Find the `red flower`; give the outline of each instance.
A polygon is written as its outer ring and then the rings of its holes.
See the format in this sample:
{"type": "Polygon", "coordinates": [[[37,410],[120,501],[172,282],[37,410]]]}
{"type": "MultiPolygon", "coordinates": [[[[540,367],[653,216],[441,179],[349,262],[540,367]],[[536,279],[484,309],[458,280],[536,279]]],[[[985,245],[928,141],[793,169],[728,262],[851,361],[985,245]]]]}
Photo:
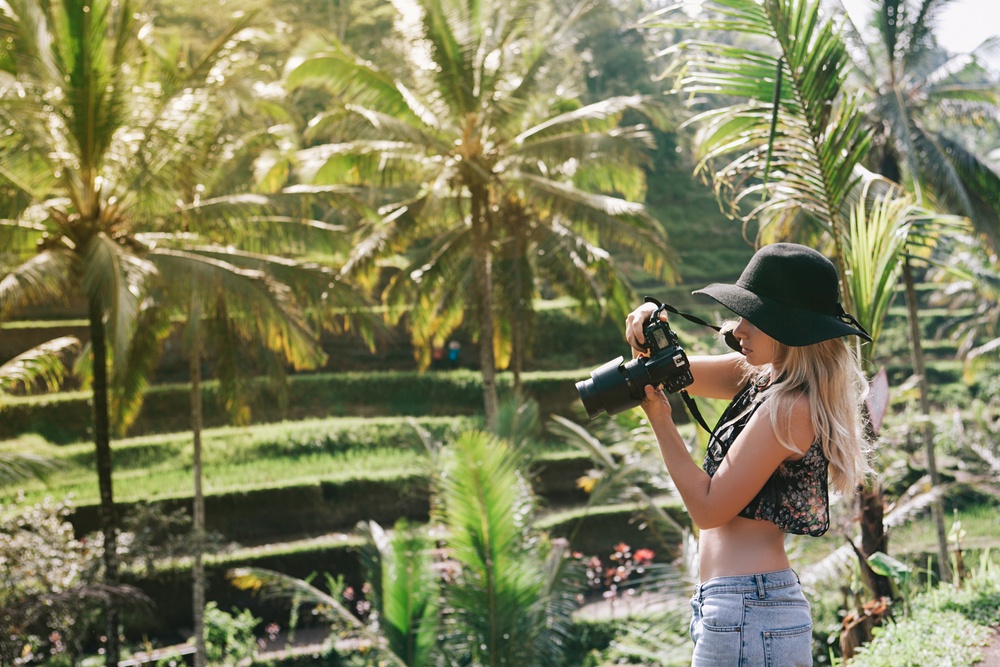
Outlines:
{"type": "Polygon", "coordinates": [[[650,562],[653,560],[655,554],[651,549],[643,548],[636,551],[633,557],[635,562],[639,564],[650,562]]]}

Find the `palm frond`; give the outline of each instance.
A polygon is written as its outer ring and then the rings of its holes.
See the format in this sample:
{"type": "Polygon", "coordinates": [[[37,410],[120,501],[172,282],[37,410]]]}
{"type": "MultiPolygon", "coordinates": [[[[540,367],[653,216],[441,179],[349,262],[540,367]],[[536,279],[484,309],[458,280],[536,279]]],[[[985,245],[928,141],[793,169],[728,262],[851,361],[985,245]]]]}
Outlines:
{"type": "Polygon", "coordinates": [[[957,194],[951,186],[952,182],[951,173],[961,184],[961,192],[965,196],[959,201],[964,203],[963,213],[971,219],[977,231],[987,239],[994,250],[1000,248],[1000,174],[981,158],[960,143],[938,134],[934,143],[935,153],[945,158],[944,162],[935,160],[934,164],[938,165],[934,176],[928,177],[939,197],[946,202],[954,202],[957,194]]]}
{"type": "Polygon", "coordinates": [[[803,587],[809,590],[821,590],[830,582],[843,581],[856,565],[856,553],[850,544],[842,544],[821,559],[802,568],[799,575],[803,587]]]}
{"type": "Polygon", "coordinates": [[[29,389],[39,383],[49,392],[57,391],[72,365],[67,362],[68,357],[77,353],[80,348],[80,340],[71,336],[65,336],[48,341],[29,350],[0,365],[0,393],[11,393],[19,388],[29,389]]]}
{"type": "Polygon", "coordinates": [[[575,188],[568,184],[522,172],[520,179],[541,194],[545,194],[551,207],[572,220],[587,220],[624,221],[637,228],[652,227],[655,223],[642,204],[611,196],[591,193],[575,188]]]}
{"type": "Polygon", "coordinates": [[[109,398],[112,427],[119,436],[123,436],[138,416],[144,401],[146,389],[150,384],[157,363],[160,359],[161,345],[173,329],[170,312],[167,308],[157,307],[153,300],[147,298],[140,307],[135,328],[128,350],[128,357],[112,365],[115,372],[109,398]]]}
{"type": "Polygon", "coordinates": [[[423,31],[419,38],[429,46],[430,57],[436,66],[431,75],[437,84],[436,89],[441,91],[444,102],[449,106],[451,117],[460,118],[468,114],[474,114],[479,110],[476,95],[476,56],[483,43],[485,26],[479,22],[479,3],[452,3],[441,0],[428,0],[421,3],[423,31]]]}
{"type": "Polygon", "coordinates": [[[663,533],[671,538],[682,538],[691,530],[682,525],[661,507],[642,487],[649,486],[652,471],[660,469],[660,462],[642,454],[633,454],[622,457],[615,456],[610,449],[583,427],[554,414],[547,426],[548,430],[568,443],[587,453],[598,469],[597,480],[588,497],[588,508],[613,501],[626,500],[638,502],[648,517],[660,527],[666,529],[663,533]]]}
{"type": "Polygon", "coordinates": [[[831,232],[839,227],[844,204],[857,178],[854,169],[867,152],[868,140],[859,130],[864,119],[857,98],[843,97],[840,91],[850,68],[847,52],[832,22],[821,20],[818,3],[805,0],[769,0],[761,4],[745,0],[733,0],[713,4],[724,17],[718,20],[689,22],[693,27],[732,30],[771,37],[778,54],[709,42],[685,42],[677,50],[687,55],[686,68],[678,75],[677,88],[693,98],[705,93],[735,96],[737,101],[727,107],[697,116],[689,122],[699,125],[698,146],[702,167],[712,172],[717,192],[722,196],[731,187],[735,192],[734,209],[751,196],[760,195],[762,203],[744,217],[760,216],[765,223],[782,220],[800,210],[831,232]],[[777,110],[771,101],[776,89],[775,72],[780,66],[782,83],[777,110]],[[755,187],[744,187],[767,173],[768,181],[755,187]],[[711,166],[724,160],[730,160],[720,166],[711,166]]]}
{"type": "Polygon", "coordinates": [[[418,127],[421,123],[432,126],[436,125],[427,109],[418,107],[415,111],[409,104],[416,99],[389,76],[381,72],[371,63],[363,60],[352,53],[343,44],[333,44],[326,52],[312,56],[299,64],[286,76],[286,84],[292,88],[307,85],[322,85],[341,98],[367,108],[374,108],[387,115],[408,120],[418,127]]]}
{"type": "Polygon", "coordinates": [[[257,341],[266,348],[280,353],[297,368],[313,368],[325,359],[316,341],[315,335],[305,321],[287,286],[275,281],[262,272],[240,268],[227,262],[190,252],[156,248],[147,255],[164,275],[171,276],[171,286],[189,291],[195,290],[203,292],[203,303],[216,304],[223,294],[227,311],[226,325],[240,340],[257,341]]]}
{"type": "Polygon", "coordinates": [[[557,115],[523,131],[511,140],[511,144],[520,145],[543,140],[553,135],[578,134],[595,130],[609,130],[617,126],[623,112],[630,109],[644,111],[651,106],[649,100],[640,95],[612,97],[557,115]]]}
{"type": "Polygon", "coordinates": [[[69,289],[72,262],[72,258],[68,252],[52,251],[43,251],[14,268],[0,279],[0,317],[5,317],[18,308],[26,305],[50,302],[63,302],[69,289]]]}
{"type": "Polygon", "coordinates": [[[884,517],[884,523],[887,528],[898,527],[910,522],[916,517],[930,509],[933,503],[938,502],[954,488],[954,484],[941,484],[931,487],[929,477],[925,476],[909,486],[904,494],[887,508],[884,517]]]}
{"type": "Polygon", "coordinates": [[[439,635],[438,600],[440,596],[438,576],[432,568],[433,539],[418,529],[399,522],[391,533],[387,533],[376,522],[364,522],[358,525],[362,535],[366,537],[366,545],[362,550],[362,560],[366,573],[366,581],[372,585],[373,593],[370,600],[378,611],[381,629],[386,637],[389,649],[410,667],[428,666],[439,635]]]}
{"type": "Polygon", "coordinates": [[[44,479],[45,476],[59,465],[56,460],[29,453],[0,451],[0,487],[23,482],[30,479],[44,479]]]}
{"type": "Polygon", "coordinates": [[[494,433],[504,440],[515,450],[524,451],[527,446],[537,441],[541,426],[538,403],[533,400],[521,400],[513,396],[501,400],[497,418],[493,426],[494,433]]]}
{"type": "Polygon", "coordinates": [[[846,243],[842,251],[842,260],[849,269],[845,274],[844,288],[849,300],[849,307],[871,336],[873,347],[877,344],[886,315],[895,295],[895,286],[902,271],[901,259],[907,245],[910,223],[906,220],[910,203],[890,196],[878,199],[870,209],[863,197],[851,211],[846,243]]]}
{"type": "Polygon", "coordinates": [[[83,273],[82,288],[88,300],[97,304],[101,312],[107,315],[106,324],[113,349],[114,358],[121,360],[126,358],[139,311],[141,295],[148,289],[148,281],[156,272],[155,267],[147,261],[134,256],[121,244],[116,242],[101,232],[92,238],[83,251],[83,273]]]}
{"type": "Polygon", "coordinates": [[[446,589],[447,597],[467,635],[467,649],[476,661],[485,664],[517,664],[530,660],[541,629],[539,613],[544,609],[545,583],[527,538],[527,522],[531,516],[531,494],[526,482],[518,472],[518,458],[505,442],[481,432],[466,432],[449,447],[446,473],[442,476],[438,492],[442,500],[437,519],[447,528],[449,553],[461,569],[461,577],[446,589]]]}

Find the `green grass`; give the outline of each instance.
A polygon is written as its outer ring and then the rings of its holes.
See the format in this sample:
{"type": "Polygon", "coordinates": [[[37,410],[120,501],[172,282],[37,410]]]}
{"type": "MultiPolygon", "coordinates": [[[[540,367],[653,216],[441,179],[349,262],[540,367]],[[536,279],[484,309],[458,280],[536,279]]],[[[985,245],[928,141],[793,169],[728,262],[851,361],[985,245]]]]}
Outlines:
{"type": "MultiPolygon", "coordinates": [[[[332,418],[240,428],[230,427],[206,430],[202,436],[205,494],[293,485],[321,480],[338,481],[355,477],[390,476],[419,466],[428,458],[410,420],[399,418],[332,418]]],[[[126,502],[191,496],[192,488],[192,443],[190,434],[174,434],[166,436],[149,436],[116,442],[113,446],[115,501],[126,502]]],[[[92,445],[88,443],[56,447],[33,435],[1,444],[0,448],[49,457],[59,466],[44,480],[0,488],[0,503],[10,503],[21,489],[27,502],[34,502],[47,495],[61,497],[72,493],[76,505],[94,504],[99,500],[92,445]]],[[[460,418],[423,418],[415,421],[437,438],[470,427],[471,420],[460,418]]]]}
{"type": "Polygon", "coordinates": [[[59,319],[57,320],[33,320],[11,321],[0,323],[0,330],[37,329],[61,329],[75,327],[89,327],[89,321],[85,319],[59,319]]]}
{"type": "Polygon", "coordinates": [[[963,667],[979,663],[983,648],[1000,622],[1000,568],[985,554],[971,577],[964,582],[961,589],[946,583],[916,596],[911,602],[911,611],[909,615],[898,614],[894,621],[877,630],[875,639],[860,650],[850,663],[851,667],[899,667],[940,665],[954,667],[963,667]]]}
{"type": "MultiPolygon", "coordinates": [[[[286,486],[318,481],[340,481],[361,477],[389,476],[418,467],[426,461],[426,456],[413,452],[394,449],[378,449],[358,452],[317,453],[286,459],[272,457],[255,461],[223,462],[217,449],[205,451],[215,460],[204,464],[204,491],[209,494],[286,486]]],[[[171,461],[140,469],[116,470],[114,478],[115,498],[117,502],[147,501],[188,497],[192,494],[192,473],[190,453],[184,453],[171,461]]],[[[48,494],[58,497],[73,495],[75,505],[90,505],[99,502],[96,472],[89,467],[71,466],[53,473],[45,482],[31,482],[21,486],[25,502],[35,502],[48,494]]],[[[0,502],[11,502],[13,496],[0,496],[0,502]]]]}
{"type": "MultiPolygon", "coordinates": [[[[985,504],[961,508],[945,517],[945,531],[950,531],[956,518],[961,522],[961,527],[965,534],[961,541],[962,548],[981,548],[1000,547],[1000,534],[997,530],[997,522],[1000,517],[1000,508],[989,504],[985,504]]],[[[929,513],[918,521],[907,524],[893,531],[890,539],[895,551],[902,554],[917,554],[937,551],[937,536],[934,524],[929,513]]]]}

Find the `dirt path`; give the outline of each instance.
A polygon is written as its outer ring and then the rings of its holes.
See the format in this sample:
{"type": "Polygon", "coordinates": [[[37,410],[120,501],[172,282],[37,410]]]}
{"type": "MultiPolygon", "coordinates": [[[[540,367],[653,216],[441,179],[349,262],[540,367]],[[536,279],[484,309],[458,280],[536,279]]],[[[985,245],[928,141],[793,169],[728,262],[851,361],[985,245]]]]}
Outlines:
{"type": "Polygon", "coordinates": [[[983,651],[983,657],[981,662],[976,663],[977,667],[1000,667],[1000,630],[994,630],[989,642],[983,651]]]}

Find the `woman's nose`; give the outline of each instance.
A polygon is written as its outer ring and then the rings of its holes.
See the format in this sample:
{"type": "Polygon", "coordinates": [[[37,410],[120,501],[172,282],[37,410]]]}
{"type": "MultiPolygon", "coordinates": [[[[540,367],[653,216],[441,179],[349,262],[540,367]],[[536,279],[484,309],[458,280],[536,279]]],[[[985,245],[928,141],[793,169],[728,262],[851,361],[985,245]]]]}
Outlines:
{"type": "Polygon", "coordinates": [[[748,334],[746,326],[746,321],[741,318],[738,322],[736,327],[734,328],[733,333],[737,338],[746,338],[748,334]]]}

